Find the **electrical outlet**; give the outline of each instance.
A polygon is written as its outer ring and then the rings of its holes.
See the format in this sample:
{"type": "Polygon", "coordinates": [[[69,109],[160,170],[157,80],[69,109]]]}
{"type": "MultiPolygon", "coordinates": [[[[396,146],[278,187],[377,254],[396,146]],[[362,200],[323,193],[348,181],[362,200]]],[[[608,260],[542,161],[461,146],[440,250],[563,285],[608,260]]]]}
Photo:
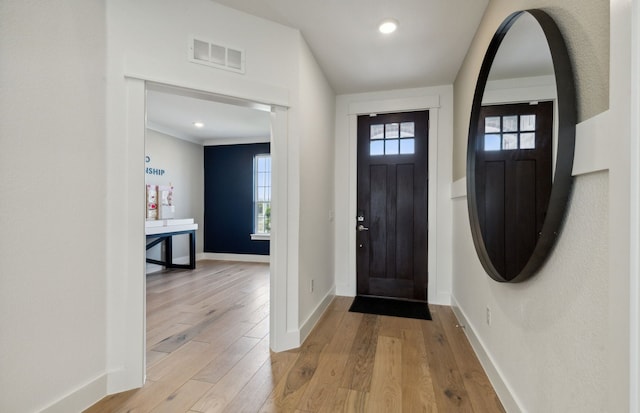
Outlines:
{"type": "Polygon", "coordinates": [[[491,326],[491,311],[489,307],[487,305],[486,310],[486,324],[489,326],[491,326]]]}

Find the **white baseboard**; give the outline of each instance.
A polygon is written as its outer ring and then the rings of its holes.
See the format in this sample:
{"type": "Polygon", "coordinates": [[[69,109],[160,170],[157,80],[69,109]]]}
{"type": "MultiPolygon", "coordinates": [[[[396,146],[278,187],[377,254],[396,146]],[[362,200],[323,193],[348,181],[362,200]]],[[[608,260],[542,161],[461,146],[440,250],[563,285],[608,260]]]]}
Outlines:
{"type": "Polygon", "coordinates": [[[93,379],[47,407],[41,410],[42,413],[57,413],[80,412],[86,409],[107,395],[107,375],[103,374],[93,379]]]}
{"type": "Polygon", "coordinates": [[[272,351],[276,352],[280,352],[294,349],[299,348],[302,342],[300,339],[300,330],[290,330],[276,339],[275,338],[276,334],[270,334],[270,347],[272,351]]]}
{"type": "Polygon", "coordinates": [[[145,272],[146,274],[150,274],[164,270],[164,267],[159,265],[148,263],[147,262],[145,272]]]}
{"type": "Polygon", "coordinates": [[[427,300],[429,304],[440,305],[450,306],[451,304],[451,295],[448,293],[444,293],[440,292],[433,295],[430,294],[427,300]]]}
{"type": "Polygon", "coordinates": [[[221,253],[216,253],[204,252],[200,259],[218,260],[227,261],[252,262],[266,263],[270,263],[270,255],[241,254],[221,253]]]}
{"type": "MultiPolygon", "coordinates": [[[[146,274],[149,274],[161,271],[165,269],[165,267],[157,264],[146,263],[146,274]]],[[[174,258],[173,259],[173,263],[178,264],[189,264],[190,260],[189,256],[183,256],[174,258]]],[[[196,256],[196,260],[203,259],[201,257],[202,253],[198,253],[196,256]]]]}
{"type": "Polygon", "coordinates": [[[500,371],[487,351],[482,341],[476,334],[464,313],[453,296],[451,296],[451,307],[468,339],[487,375],[507,413],[521,413],[525,411],[512,392],[500,371]]]}
{"type": "Polygon", "coordinates": [[[356,295],[354,287],[348,284],[336,284],[335,289],[335,295],[339,296],[354,297],[356,295]]]}
{"type": "Polygon", "coordinates": [[[107,377],[107,393],[108,395],[122,392],[137,388],[141,388],[144,384],[146,380],[146,367],[143,375],[141,376],[137,374],[129,369],[125,369],[122,365],[116,369],[109,371],[107,377]]]}
{"type": "MultiPolygon", "coordinates": [[[[437,293],[436,295],[428,297],[428,304],[451,306],[451,297],[449,293],[437,293]]],[[[355,292],[351,286],[344,284],[337,284],[335,288],[335,295],[339,296],[352,297],[356,296],[355,292]]]]}
{"type": "Polygon", "coordinates": [[[299,341],[301,345],[306,339],[310,333],[324,313],[335,296],[335,285],[325,296],[324,298],[318,305],[307,319],[303,323],[300,328],[300,337],[299,341]]]}
{"type": "MultiPolygon", "coordinates": [[[[247,255],[239,254],[225,254],[203,253],[196,253],[196,261],[207,259],[218,260],[238,261],[247,262],[269,262],[268,257],[270,256],[254,255],[250,255],[248,259],[241,259],[247,255]],[[254,257],[267,257],[265,261],[260,261],[259,258],[254,257]],[[218,256],[225,256],[222,258],[218,258],[218,256]],[[215,255],[217,257],[212,257],[215,255]]],[[[156,272],[161,271],[165,269],[163,266],[155,264],[147,263],[146,266],[146,274],[150,274],[156,272]]],[[[180,257],[173,258],[173,262],[177,264],[188,264],[190,261],[189,256],[184,256],[180,257]]]]}

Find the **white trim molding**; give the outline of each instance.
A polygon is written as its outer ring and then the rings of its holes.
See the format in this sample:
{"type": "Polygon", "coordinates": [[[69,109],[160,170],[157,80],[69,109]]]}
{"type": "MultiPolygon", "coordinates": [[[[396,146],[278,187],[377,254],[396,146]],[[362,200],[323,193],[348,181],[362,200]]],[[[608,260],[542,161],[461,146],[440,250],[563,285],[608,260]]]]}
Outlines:
{"type": "Polygon", "coordinates": [[[326,294],[322,301],[318,304],[314,310],[306,320],[301,324],[300,331],[300,338],[299,336],[300,343],[303,343],[313,329],[335,297],[335,286],[326,294]]]}
{"type": "Polygon", "coordinates": [[[440,95],[432,95],[430,96],[422,96],[406,98],[397,98],[369,101],[352,102],[349,106],[349,115],[359,115],[377,113],[393,113],[435,108],[440,108],[440,95]]]}
{"type": "Polygon", "coordinates": [[[287,109],[282,107],[274,107],[271,113],[272,137],[271,147],[272,169],[272,205],[270,277],[270,348],[276,352],[295,348],[300,345],[300,336],[297,321],[297,313],[299,306],[299,298],[297,294],[297,265],[292,265],[291,261],[297,261],[297,252],[294,248],[297,244],[297,230],[294,219],[290,221],[289,216],[295,214],[295,186],[291,181],[291,175],[295,174],[295,169],[290,164],[290,159],[297,159],[294,154],[289,153],[294,145],[290,145],[289,132],[289,114],[287,109]]]}
{"type": "Polygon", "coordinates": [[[630,412],[640,412],[640,120],[638,116],[640,112],[640,0],[632,0],[631,31],[632,35],[631,44],[631,115],[631,123],[630,127],[631,135],[630,139],[631,145],[630,210],[630,337],[630,412]]]}
{"type": "Polygon", "coordinates": [[[264,233],[251,233],[250,236],[251,240],[256,240],[261,241],[270,240],[270,234],[264,233]]]}
{"type": "MultiPolygon", "coordinates": [[[[145,102],[146,87],[160,84],[164,88],[187,88],[188,92],[209,96],[213,99],[221,98],[246,100],[248,104],[271,105],[272,133],[272,146],[279,155],[273,164],[272,179],[285,185],[274,186],[272,203],[279,205],[278,218],[273,220],[271,247],[272,260],[265,256],[251,258],[271,263],[270,345],[275,352],[299,346],[297,326],[293,336],[278,319],[283,319],[291,307],[297,309],[297,296],[290,297],[282,293],[298,274],[289,272],[289,244],[286,217],[288,213],[288,154],[286,145],[288,133],[288,91],[251,82],[239,82],[237,90],[222,87],[218,90],[207,89],[211,84],[184,82],[180,79],[163,79],[150,75],[141,75],[134,70],[126,70],[124,77],[119,70],[113,76],[114,86],[122,80],[121,88],[113,87],[108,95],[108,123],[113,126],[108,130],[107,165],[110,172],[107,182],[108,197],[111,201],[107,216],[108,246],[107,348],[107,395],[143,386],[145,379],[146,290],[144,235],[144,215],[140,208],[143,203],[144,172],[145,102]],[[275,237],[276,225],[281,225],[285,228],[275,237]]],[[[251,259],[244,255],[225,258],[251,259]]]]}
{"type": "Polygon", "coordinates": [[[223,253],[214,253],[206,252],[201,255],[202,258],[197,259],[209,260],[230,261],[243,262],[270,263],[270,255],[245,254],[223,253]]]}
{"type": "Polygon", "coordinates": [[[609,131],[612,130],[610,111],[605,111],[595,116],[576,125],[576,139],[573,168],[572,173],[574,176],[609,169],[611,160],[611,142],[609,138],[609,131]]]}
{"type": "Polygon", "coordinates": [[[49,406],[41,410],[41,413],[64,413],[78,411],[82,411],[93,405],[98,400],[99,400],[105,396],[107,388],[107,374],[102,374],[83,385],[49,406]]]}
{"type": "Polygon", "coordinates": [[[457,180],[451,184],[451,196],[450,194],[451,199],[461,198],[462,197],[466,197],[467,193],[466,180],[466,176],[457,180]]]}
{"type": "Polygon", "coordinates": [[[266,143],[270,143],[270,137],[247,137],[245,138],[220,138],[210,139],[200,143],[204,146],[219,146],[232,145],[245,144],[266,143]]]}

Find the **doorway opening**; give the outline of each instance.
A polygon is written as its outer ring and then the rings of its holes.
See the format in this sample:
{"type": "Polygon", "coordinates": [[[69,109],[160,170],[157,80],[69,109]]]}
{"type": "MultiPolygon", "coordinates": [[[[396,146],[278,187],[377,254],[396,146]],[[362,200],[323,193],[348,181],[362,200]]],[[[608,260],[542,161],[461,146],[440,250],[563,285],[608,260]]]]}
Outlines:
{"type": "MultiPolygon", "coordinates": [[[[223,347],[234,341],[234,334],[242,336],[244,341],[269,340],[270,287],[271,281],[270,271],[269,238],[264,225],[260,226],[262,236],[257,239],[250,238],[257,227],[254,213],[243,214],[243,208],[232,205],[232,216],[222,216],[219,209],[212,208],[211,194],[212,178],[207,172],[208,148],[223,147],[227,149],[259,146],[262,155],[271,143],[272,106],[189,89],[146,82],[145,91],[146,114],[145,119],[145,178],[146,189],[145,230],[147,238],[147,262],[145,282],[145,338],[147,375],[155,373],[148,368],[172,353],[199,340],[210,340],[212,345],[223,347]],[[235,230],[247,233],[230,235],[230,231],[219,232],[215,223],[237,221],[235,230]],[[208,247],[221,239],[231,246],[223,252],[208,247]],[[157,242],[158,228],[161,234],[169,234],[163,243],[157,242]],[[248,255],[246,249],[258,244],[257,253],[248,255]],[[198,259],[207,260],[196,264],[190,249],[195,249],[198,259]],[[239,238],[245,238],[244,248],[233,243],[239,238]],[[247,322],[238,323],[237,317],[244,319],[250,317],[255,325],[247,322]],[[155,187],[156,195],[150,198],[150,187],[155,187]],[[192,233],[184,232],[186,225],[192,233]]],[[[255,193],[253,160],[247,165],[234,158],[221,181],[229,181],[234,191],[241,187],[243,193],[255,193]],[[238,182],[235,178],[248,175],[249,182],[238,182]]],[[[269,187],[265,172],[259,175],[263,205],[265,199],[264,188],[269,187]]],[[[252,198],[244,208],[253,211],[256,199],[252,198]]],[[[214,183],[217,194],[221,196],[219,185],[214,183]]],[[[235,198],[235,193],[225,197],[235,198]]]]}

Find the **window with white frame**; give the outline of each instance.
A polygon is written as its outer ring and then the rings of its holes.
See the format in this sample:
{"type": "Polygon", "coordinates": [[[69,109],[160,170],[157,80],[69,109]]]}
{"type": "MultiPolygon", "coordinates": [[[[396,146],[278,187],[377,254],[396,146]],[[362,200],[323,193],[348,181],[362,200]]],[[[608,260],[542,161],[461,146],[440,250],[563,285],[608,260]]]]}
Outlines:
{"type": "Polygon", "coordinates": [[[271,228],[271,159],[269,154],[259,154],[254,157],[254,234],[252,234],[252,239],[257,239],[264,238],[270,234],[271,228]]]}

